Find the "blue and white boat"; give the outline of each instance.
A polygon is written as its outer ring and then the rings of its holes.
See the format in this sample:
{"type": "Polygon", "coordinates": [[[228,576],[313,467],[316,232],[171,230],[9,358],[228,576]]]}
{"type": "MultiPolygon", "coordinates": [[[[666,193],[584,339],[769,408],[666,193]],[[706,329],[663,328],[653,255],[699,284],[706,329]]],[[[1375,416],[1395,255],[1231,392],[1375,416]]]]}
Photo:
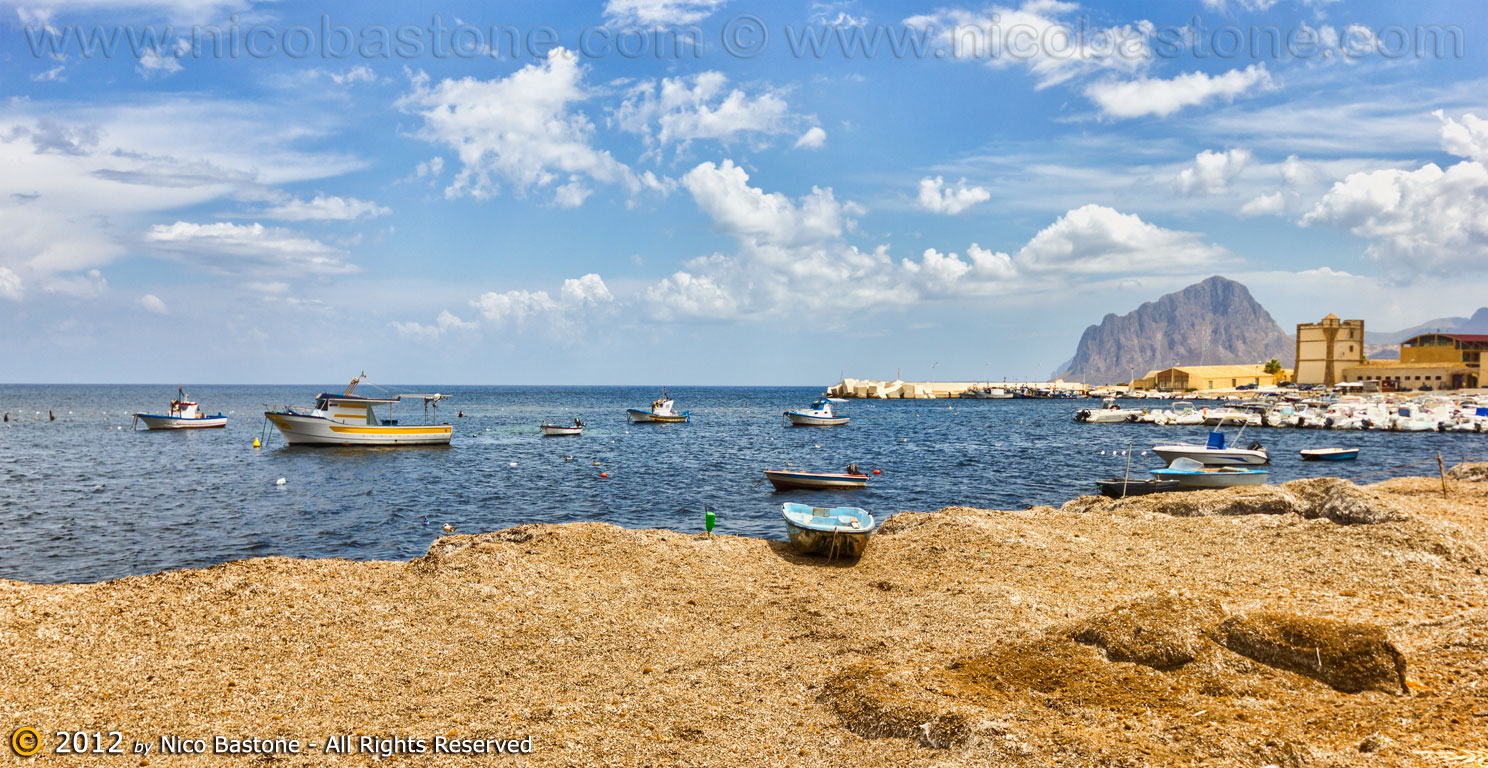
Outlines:
{"type": "Polygon", "coordinates": [[[1269,463],[1269,456],[1265,448],[1258,443],[1254,443],[1248,448],[1226,448],[1224,433],[1216,431],[1211,431],[1206,445],[1187,443],[1180,443],[1157,445],[1153,447],[1153,452],[1170,464],[1180,458],[1192,459],[1202,464],[1213,466],[1261,465],[1269,463]]]}
{"type": "Polygon", "coordinates": [[[791,426],[836,426],[848,424],[849,417],[839,415],[835,406],[846,401],[838,398],[823,397],[813,402],[809,408],[790,411],[785,411],[783,415],[789,422],[791,426]]]}
{"type": "Polygon", "coordinates": [[[178,398],[171,401],[167,414],[134,413],[134,425],[143,422],[148,430],[194,429],[207,428],[224,428],[228,419],[220,412],[213,417],[201,413],[198,402],[189,401],[182,388],[178,387],[178,398]]]}
{"type": "Polygon", "coordinates": [[[1189,458],[1178,458],[1168,467],[1150,470],[1150,473],[1159,480],[1176,480],[1180,489],[1207,489],[1262,485],[1266,483],[1269,474],[1267,470],[1233,466],[1206,466],[1189,458]]]}
{"type": "Polygon", "coordinates": [[[1302,460],[1321,461],[1345,461],[1357,459],[1360,449],[1356,448],[1321,448],[1317,449],[1305,449],[1298,451],[1302,460]]]}
{"type": "Polygon", "coordinates": [[[677,411],[674,402],[664,389],[661,397],[652,403],[650,409],[627,409],[627,415],[630,422],[635,424],[646,423],[684,423],[690,421],[690,410],[677,411]]]}
{"type": "Polygon", "coordinates": [[[861,556],[875,527],[873,517],[864,509],[853,507],[824,508],[789,502],[782,505],[782,513],[785,519],[790,542],[795,549],[803,554],[820,553],[827,554],[829,558],[845,557],[856,558],[861,556]]]}

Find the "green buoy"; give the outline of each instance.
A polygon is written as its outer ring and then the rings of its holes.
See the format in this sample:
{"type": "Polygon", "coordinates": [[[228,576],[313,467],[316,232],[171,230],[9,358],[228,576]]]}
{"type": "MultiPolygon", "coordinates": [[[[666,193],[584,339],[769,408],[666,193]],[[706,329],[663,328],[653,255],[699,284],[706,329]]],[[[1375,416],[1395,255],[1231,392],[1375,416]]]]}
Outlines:
{"type": "Polygon", "coordinates": [[[711,533],[715,525],[716,517],[714,512],[705,508],[705,528],[707,532],[711,533]]]}

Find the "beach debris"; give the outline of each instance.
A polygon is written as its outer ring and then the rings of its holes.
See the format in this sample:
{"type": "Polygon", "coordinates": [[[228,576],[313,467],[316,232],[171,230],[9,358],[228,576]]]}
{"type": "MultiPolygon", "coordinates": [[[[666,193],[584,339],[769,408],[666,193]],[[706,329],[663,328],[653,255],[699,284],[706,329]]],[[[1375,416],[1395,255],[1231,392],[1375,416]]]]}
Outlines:
{"type": "Polygon", "coordinates": [[[1258,612],[1232,616],[1224,620],[1214,631],[1215,640],[1234,652],[1266,665],[1315,679],[1341,692],[1354,693],[1371,690],[1408,695],[1405,656],[1391,643],[1384,628],[1361,622],[1311,617],[1279,612],[1258,612]]]}
{"type": "Polygon", "coordinates": [[[1101,648],[1109,660],[1117,662],[1129,661],[1160,670],[1176,669],[1194,660],[1208,641],[1207,633],[1224,619],[1224,612],[1217,601],[1178,596],[1159,596],[1132,602],[1087,618],[1070,628],[1066,633],[1073,641],[1101,648]]]}
{"type": "Polygon", "coordinates": [[[1160,494],[1115,500],[1089,496],[1077,498],[1063,505],[1061,509],[1068,512],[1086,512],[1098,509],[1140,510],[1181,517],[1296,514],[1309,519],[1324,518],[1340,524],[1376,524],[1407,519],[1408,515],[1394,502],[1386,500],[1378,493],[1338,478],[1308,478],[1277,485],[1194,491],[1182,494],[1160,494]]]}

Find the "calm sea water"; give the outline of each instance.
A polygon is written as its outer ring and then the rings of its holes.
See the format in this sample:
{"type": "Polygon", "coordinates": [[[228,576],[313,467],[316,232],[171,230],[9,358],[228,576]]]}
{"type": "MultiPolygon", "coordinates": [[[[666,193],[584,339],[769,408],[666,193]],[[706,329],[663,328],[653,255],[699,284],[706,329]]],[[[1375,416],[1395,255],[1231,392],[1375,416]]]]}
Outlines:
{"type": "MultiPolygon", "coordinates": [[[[160,412],[175,393],[172,386],[0,386],[0,406],[12,419],[0,432],[0,577],[35,582],[85,582],[260,556],[408,559],[422,555],[446,522],[470,533],[527,523],[606,522],[628,527],[701,531],[704,505],[717,512],[717,533],[784,538],[777,510],[783,500],[864,506],[881,519],[903,510],[928,511],[955,504],[1004,509],[1063,502],[1091,490],[1093,479],[1122,474],[1128,442],[1134,443],[1133,476],[1162,463],[1140,453],[1159,441],[1203,438],[1203,428],[1078,424],[1070,416],[1089,401],[858,401],[848,404],[849,426],[821,429],[782,427],[781,411],[810,403],[819,388],[670,388],[679,408],[692,410],[691,425],[628,425],[623,409],[648,405],[659,389],[630,387],[409,387],[405,391],[450,393],[439,417],[457,424],[452,447],[388,449],[288,448],[271,426],[262,450],[250,446],[264,428],[263,403],[311,403],[316,392],[340,387],[202,386],[188,390],[207,412],[230,415],[227,429],[179,432],[129,431],[133,411],[160,412]],[[787,466],[838,472],[851,461],[881,472],[864,491],[775,493],[760,470],[787,466]],[[588,425],[582,438],[543,438],[536,427],[543,419],[566,420],[578,416],[588,425]]],[[[1344,432],[1251,429],[1243,440],[1259,439],[1272,450],[1271,482],[1322,474],[1356,477],[1443,454],[1450,462],[1485,453],[1488,437],[1471,434],[1344,432]],[[1361,460],[1347,464],[1300,462],[1297,449],[1332,445],[1361,446],[1361,460]]],[[[397,410],[407,424],[422,414],[411,404],[397,410]]]]}

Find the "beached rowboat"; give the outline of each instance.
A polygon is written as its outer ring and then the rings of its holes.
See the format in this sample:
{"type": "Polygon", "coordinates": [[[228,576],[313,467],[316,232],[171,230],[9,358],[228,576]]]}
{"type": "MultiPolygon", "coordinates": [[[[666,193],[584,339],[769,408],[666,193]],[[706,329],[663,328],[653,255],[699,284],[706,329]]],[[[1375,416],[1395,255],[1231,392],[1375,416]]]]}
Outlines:
{"type": "Polygon", "coordinates": [[[786,503],[781,506],[790,542],[795,549],[803,554],[820,553],[826,554],[831,558],[842,557],[857,558],[863,554],[874,527],[872,515],[862,509],[854,507],[824,508],[795,503],[786,503]]]}

